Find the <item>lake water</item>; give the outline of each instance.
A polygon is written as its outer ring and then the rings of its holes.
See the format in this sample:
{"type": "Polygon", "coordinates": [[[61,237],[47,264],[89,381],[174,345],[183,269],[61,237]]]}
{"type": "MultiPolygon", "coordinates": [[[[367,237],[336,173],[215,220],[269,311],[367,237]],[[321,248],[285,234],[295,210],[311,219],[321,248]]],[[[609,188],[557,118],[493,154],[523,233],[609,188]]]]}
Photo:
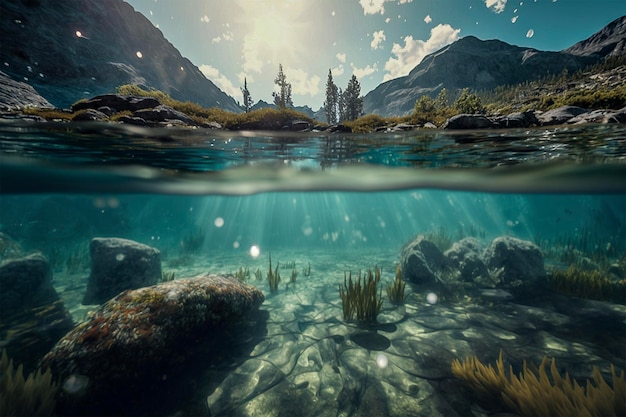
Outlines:
{"type": "MultiPolygon", "coordinates": [[[[90,272],[89,243],[94,237],[122,237],[158,248],[163,272],[174,272],[176,280],[209,273],[234,274],[242,268],[251,271],[247,281],[265,294],[263,332],[244,335],[217,360],[194,363],[193,370],[179,375],[180,388],[159,391],[159,400],[139,399],[131,405],[111,399],[111,412],[133,414],[241,416],[430,416],[477,415],[505,411],[500,404],[484,404],[465,388],[449,369],[453,359],[476,355],[485,363],[494,363],[501,351],[518,372],[525,358],[538,365],[543,357],[556,358],[558,366],[580,380],[591,378],[594,365],[610,380],[610,365],[626,370],[626,308],[623,304],[562,294],[546,286],[536,294],[493,296],[501,286],[458,281],[448,296],[423,286],[407,283],[405,305],[394,306],[382,290],[383,305],[375,325],[365,326],[344,320],[339,292],[346,273],[382,267],[381,288],[393,281],[403,245],[421,235],[439,244],[442,252],[461,239],[474,236],[486,251],[494,239],[505,236],[535,243],[542,252],[547,275],[574,266],[596,270],[624,288],[626,257],[626,125],[595,125],[467,132],[419,131],[376,135],[308,133],[291,134],[130,128],[109,124],[1,123],[0,128],[0,229],[3,241],[0,255],[5,261],[39,251],[47,257],[53,271],[53,285],[76,324],[98,306],[81,304],[90,272]],[[271,292],[264,276],[270,255],[275,263],[288,264],[299,274],[296,283],[288,286],[285,277],[276,292],[271,292]],[[255,270],[263,270],[263,279],[254,279],[255,270]]],[[[2,318],[0,341],[10,354],[34,366],[53,342],[40,326],[2,318]]]]}

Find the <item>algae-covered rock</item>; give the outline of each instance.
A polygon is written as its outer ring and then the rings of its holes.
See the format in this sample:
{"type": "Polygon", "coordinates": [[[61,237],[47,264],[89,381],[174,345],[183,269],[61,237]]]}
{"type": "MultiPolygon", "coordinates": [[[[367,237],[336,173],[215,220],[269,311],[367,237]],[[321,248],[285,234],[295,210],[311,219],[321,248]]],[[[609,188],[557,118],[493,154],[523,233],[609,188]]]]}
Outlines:
{"type": "Polygon", "coordinates": [[[499,282],[498,287],[511,289],[517,287],[531,287],[545,280],[546,276],[543,255],[541,251],[534,243],[506,236],[502,236],[494,239],[485,254],[487,266],[498,276],[499,282]]]}
{"type": "Polygon", "coordinates": [[[257,309],[264,300],[263,294],[257,289],[233,278],[213,275],[208,275],[189,279],[176,280],[149,287],[126,291],[113,298],[93,312],[88,319],[66,335],[42,360],[42,369],[51,369],[53,376],[62,382],[73,376],[86,377],[89,382],[80,396],[66,396],[61,402],[61,411],[65,414],[91,414],[95,412],[113,415],[129,412],[137,412],[141,407],[133,409],[133,405],[145,401],[147,393],[161,392],[177,372],[190,365],[186,362],[194,347],[214,338],[218,343],[222,342],[220,330],[245,318],[248,313],[257,309]],[[120,410],[118,404],[124,404],[131,409],[120,410]]]}

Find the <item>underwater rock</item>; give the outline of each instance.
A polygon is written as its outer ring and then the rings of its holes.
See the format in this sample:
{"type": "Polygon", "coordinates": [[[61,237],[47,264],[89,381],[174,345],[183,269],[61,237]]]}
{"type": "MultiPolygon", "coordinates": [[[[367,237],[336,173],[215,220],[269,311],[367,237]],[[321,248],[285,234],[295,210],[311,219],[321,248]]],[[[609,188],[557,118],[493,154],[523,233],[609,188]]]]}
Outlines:
{"type": "Polygon", "coordinates": [[[186,362],[197,347],[209,342],[224,344],[220,331],[245,319],[248,314],[258,309],[265,299],[261,291],[234,278],[214,275],[207,275],[193,278],[176,280],[149,287],[125,291],[96,309],[87,320],[66,335],[42,360],[42,369],[50,369],[61,384],[76,374],[89,380],[81,396],[67,396],[60,399],[61,415],[114,415],[139,413],[143,405],[164,390],[171,389],[173,375],[194,364],[186,362]]]}
{"type": "Polygon", "coordinates": [[[485,251],[485,257],[488,268],[494,272],[499,280],[498,287],[510,289],[520,287],[524,287],[528,288],[540,283],[545,279],[546,275],[543,256],[542,252],[534,243],[506,236],[502,236],[493,240],[490,247],[485,251]]]}
{"type": "Polygon", "coordinates": [[[0,267],[0,307],[0,315],[4,321],[35,306],[58,300],[58,296],[52,285],[52,270],[47,260],[42,254],[32,254],[25,257],[4,261],[0,267]]]}
{"type": "Polygon", "coordinates": [[[21,258],[5,260],[0,267],[0,340],[7,349],[8,354],[22,364],[29,373],[33,369],[36,362],[66,333],[74,326],[70,315],[64,306],[52,284],[52,271],[49,263],[45,257],[40,254],[33,254],[21,258]],[[28,350],[23,349],[28,345],[28,350]]]}
{"type": "Polygon", "coordinates": [[[0,232],[0,261],[7,259],[17,258],[22,256],[22,249],[19,243],[15,241],[5,233],[0,232]]]}
{"type": "Polygon", "coordinates": [[[420,235],[413,241],[405,245],[401,252],[400,261],[404,279],[408,281],[421,285],[437,285],[440,283],[439,274],[449,265],[449,261],[433,242],[427,240],[424,236],[420,235]]]}
{"type": "Polygon", "coordinates": [[[450,261],[451,266],[459,270],[461,280],[468,282],[472,282],[479,278],[484,278],[489,276],[489,271],[481,256],[484,249],[481,243],[476,238],[468,237],[454,243],[451,248],[447,250],[444,254],[450,261]]]}
{"type": "Polygon", "coordinates": [[[125,290],[134,289],[156,284],[162,275],[159,250],[143,244],[130,240],[118,238],[93,238],[90,244],[91,266],[91,273],[89,277],[86,293],[83,299],[83,304],[100,304],[125,290]]]}

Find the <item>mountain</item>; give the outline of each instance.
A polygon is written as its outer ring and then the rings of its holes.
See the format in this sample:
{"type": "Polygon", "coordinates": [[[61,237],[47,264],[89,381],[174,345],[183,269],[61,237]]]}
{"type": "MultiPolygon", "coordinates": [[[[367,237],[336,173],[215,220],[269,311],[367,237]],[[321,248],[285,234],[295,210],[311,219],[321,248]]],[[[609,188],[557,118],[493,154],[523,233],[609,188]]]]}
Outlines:
{"type": "Polygon", "coordinates": [[[131,83],[164,91],[176,99],[195,102],[207,107],[216,106],[230,111],[242,112],[237,103],[203,75],[200,70],[181,54],[150,21],[122,0],[65,0],[61,1],[39,0],[1,0],[0,5],[0,62],[4,64],[1,70],[14,80],[27,83],[56,107],[67,107],[79,99],[99,94],[113,92],[118,85],[131,83]]]}
{"type": "Polygon", "coordinates": [[[626,16],[614,20],[598,32],[587,39],[577,43],[562,52],[580,56],[591,56],[599,58],[619,56],[626,54],[626,16]]]}
{"type": "Polygon", "coordinates": [[[406,76],[385,82],[364,96],[364,110],[365,114],[374,113],[386,116],[407,114],[412,112],[416,100],[422,95],[434,96],[444,87],[451,93],[463,88],[475,90],[491,89],[500,85],[515,84],[539,78],[548,74],[560,73],[565,69],[571,72],[579,70],[593,64],[606,57],[624,54],[626,15],[616,20],[589,38],[563,51],[558,52],[540,51],[535,49],[516,46],[497,40],[481,40],[472,36],[465,37],[427,56],[406,76]]]}

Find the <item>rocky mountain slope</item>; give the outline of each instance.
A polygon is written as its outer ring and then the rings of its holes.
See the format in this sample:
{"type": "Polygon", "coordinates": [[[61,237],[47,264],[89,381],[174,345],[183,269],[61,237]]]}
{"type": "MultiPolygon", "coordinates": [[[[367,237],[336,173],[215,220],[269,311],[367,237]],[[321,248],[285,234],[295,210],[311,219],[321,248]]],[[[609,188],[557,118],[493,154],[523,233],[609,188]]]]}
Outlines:
{"type": "Polygon", "coordinates": [[[128,83],[133,83],[167,92],[174,98],[185,101],[189,100],[208,107],[213,106],[236,112],[241,111],[234,99],[223,92],[202,74],[199,69],[181,54],[150,21],[122,0],[68,0],[58,1],[36,0],[2,0],[0,4],[0,61],[3,70],[12,80],[27,83],[36,89],[47,100],[57,107],[67,107],[81,98],[114,91],[117,86],[128,83]]]}
{"type": "Polygon", "coordinates": [[[606,57],[624,54],[626,38],[626,16],[617,19],[589,38],[561,52],[550,52],[516,46],[497,40],[480,40],[472,36],[465,37],[425,57],[408,75],[383,83],[364,97],[364,110],[366,114],[375,113],[385,116],[402,115],[412,112],[416,99],[425,94],[434,96],[443,88],[453,92],[466,87],[475,90],[486,90],[501,85],[515,84],[539,78],[547,73],[560,73],[566,68],[570,73],[584,68],[606,57]]]}

